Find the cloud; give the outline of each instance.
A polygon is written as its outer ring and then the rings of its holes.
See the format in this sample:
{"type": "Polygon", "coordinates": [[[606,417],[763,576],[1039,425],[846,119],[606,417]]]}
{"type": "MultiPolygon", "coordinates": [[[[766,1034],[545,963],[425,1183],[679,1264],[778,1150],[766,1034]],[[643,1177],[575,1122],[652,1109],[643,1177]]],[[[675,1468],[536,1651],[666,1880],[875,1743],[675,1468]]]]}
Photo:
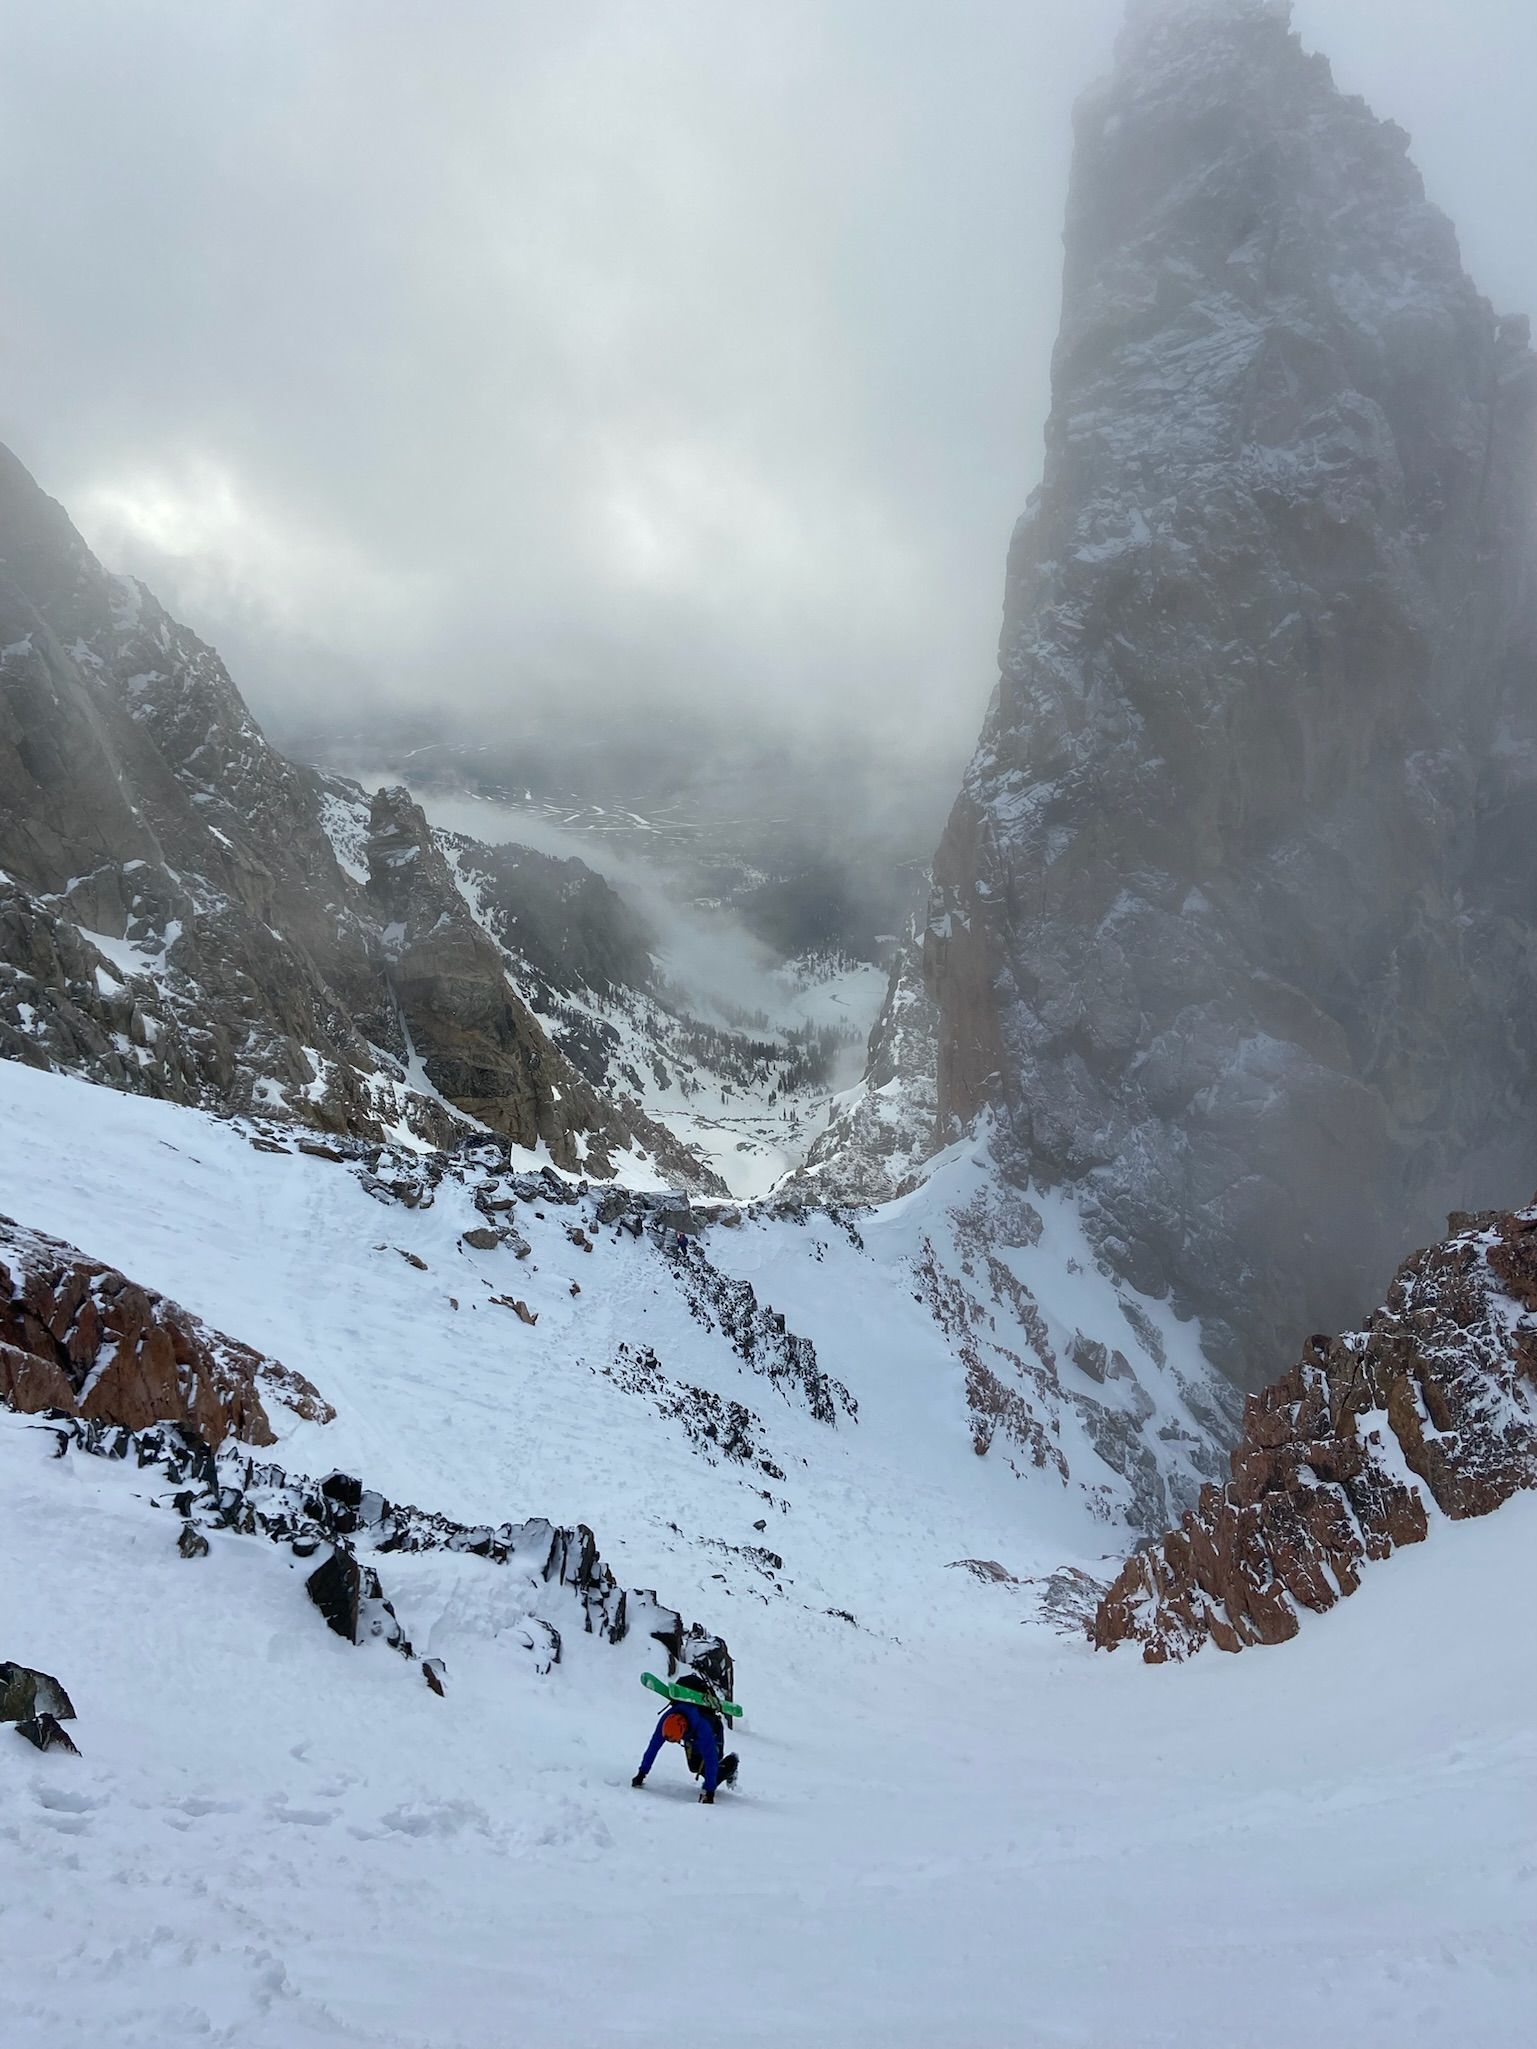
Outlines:
{"type": "MultiPolygon", "coordinates": [[[[441,10],[393,0],[139,0],[132,10],[53,0],[10,22],[0,161],[12,199],[0,237],[10,293],[0,326],[13,372],[6,434],[111,565],[136,570],[224,652],[259,712],[281,723],[321,702],[356,716],[393,701],[454,708],[471,720],[597,717],[679,707],[810,731],[857,730],[871,746],[964,757],[990,690],[1008,529],[1038,475],[1058,298],[1072,98],[1109,59],[1116,0],[789,0],[722,7],[717,0],[461,0],[441,10]]],[[[1302,0],[1298,20],[1353,85],[1414,129],[1433,193],[1458,216],[1475,269],[1507,304],[1537,303],[1537,253],[1520,210],[1537,164],[1524,94],[1537,54],[1524,0],[1468,0],[1451,31],[1439,0],[1302,0]]]]}

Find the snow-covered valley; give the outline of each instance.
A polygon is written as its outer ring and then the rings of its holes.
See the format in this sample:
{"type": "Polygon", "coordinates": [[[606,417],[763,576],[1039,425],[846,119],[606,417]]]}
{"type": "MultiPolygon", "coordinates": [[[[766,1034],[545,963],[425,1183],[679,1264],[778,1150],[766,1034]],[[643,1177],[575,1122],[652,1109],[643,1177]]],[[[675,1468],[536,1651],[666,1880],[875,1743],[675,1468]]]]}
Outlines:
{"type": "MultiPolygon", "coordinates": [[[[959,1363],[921,1296],[915,1266],[973,1190],[963,1148],[914,1197],[858,1220],[756,1216],[706,1232],[708,1261],[754,1285],[858,1406],[830,1426],[746,1364],[688,1303],[687,1258],[616,1229],[576,1246],[562,1205],[519,1206],[529,1258],[461,1246],[476,1211],[451,1177],[426,1209],[381,1205],[343,1162],[252,1147],[250,1127],[5,1066],[0,1207],[88,1249],[309,1375],[339,1412],[329,1426],[280,1417],[276,1456],[292,1472],[352,1471],[392,1496],[465,1518],[588,1519],[621,1584],[647,1587],[730,1640],[743,1705],[741,1788],[703,1811],[680,1771],[628,1785],[652,1718],[638,1681],[649,1647],[570,1634],[553,1671],[530,1658],[515,1570],[444,1552],[381,1557],[385,1589],[419,1652],[445,1661],[446,1697],[380,1643],[356,1649],[327,1631],[282,1548],[224,1531],[187,1561],[154,1471],[55,1449],[43,1420],[0,1413],[0,1535],[5,1653],[66,1680],[82,1758],[6,1747],[0,1830],[24,1879],[0,1904],[9,2040],[22,2049],[209,2041],[483,2049],[504,2043],[1149,2044],[1221,2041],[1287,2049],[1328,2027],[1355,2043],[1518,2043],[1535,1992],[1537,1749],[1527,1715],[1537,1651],[1509,1621],[1537,1527],[1529,1500],[1482,1524],[1446,1526],[1287,1649],[1155,1670],[1050,1626],[1039,1580],[1068,1564],[1099,1573],[1134,1535],[1099,1498],[1115,1481],[1061,1416],[1070,1474],[974,1449],[959,1363]],[[754,1413],[763,1464],[722,1456],[615,1369],[621,1344],[754,1413]],[[511,1267],[537,1326],[495,1303],[511,1267]]],[[[1125,1321],[1065,1214],[1051,1210],[1025,1273],[1055,1341],[1125,1321]]],[[[1193,1330],[1152,1304],[1169,1359],[1197,1375],[1193,1330]]],[[[1142,1361],[1152,1399],[1178,1405],[1142,1361]]]]}
{"type": "Polygon", "coordinates": [[[719,1007],[686,980],[678,981],[678,1012],[623,994],[611,999],[577,998],[572,1006],[594,1024],[617,1034],[615,1059],[640,1078],[639,1098],[648,1114],[717,1173],[733,1197],[748,1201],[766,1196],[804,1164],[836,1112],[840,1098],[860,1085],[868,1035],[887,989],[887,973],[869,963],[840,960],[783,962],[759,974],[752,990],[758,1006],[744,1023],[741,1011],[719,1007]],[[803,1062],[811,1071],[794,1079],[803,1062]]]}
{"type": "MultiPolygon", "coordinates": [[[[499,920],[480,864],[499,855],[582,863],[580,872],[601,877],[618,899],[619,915],[647,945],[646,986],[594,987],[577,982],[532,998],[535,1010],[560,1045],[577,1059],[596,1041],[604,1053],[593,1079],[630,1089],[649,1115],[708,1165],[739,1200],[760,1198],[803,1165],[837,1109],[836,1098],[859,1084],[870,1033],[889,987],[886,968],[833,949],[782,957],[753,935],[727,903],[689,901],[684,871],[673,861],[614,844],[601,830],[580,831],[540,806],[499,801],[438,780],[406,784],[439,837],[471,912],[503,948],[515,981],[527,988],[530,964],[515,917],[499,920]]],[[[387,768],[353,766],[332,784],[328,821],[339,855],[364,875],[367,805],[343,793],[377,788],[391,776],[387,768]]],[[[629,836],[646,846],[645,821],[625,813],[629,836]]]]}

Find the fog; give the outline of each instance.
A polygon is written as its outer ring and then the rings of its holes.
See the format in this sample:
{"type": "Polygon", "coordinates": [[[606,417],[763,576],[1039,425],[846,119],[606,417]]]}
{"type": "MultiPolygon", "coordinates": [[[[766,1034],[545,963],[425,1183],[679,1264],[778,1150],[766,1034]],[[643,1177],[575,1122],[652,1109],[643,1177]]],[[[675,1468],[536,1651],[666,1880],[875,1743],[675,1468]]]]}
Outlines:
{"type": "MultiPolygon", "coordinates": [[[[672,992],[697,1018],[731,1029],[756,1016],[778,1018],[786,1009],[787,985],[773,976],[778,957],[729,912],[704,913],[691,905],[667,868],[587,834],[567,830],[532,809],[478,797],[449,795],[430,785],[411,788],[432,825],[494,847],[511,843],[564,860],[577,859],[602,876],[627,901],[654,940],[659,969],[672,992]]],[[[393,779],[393,770],[373,765],[351,766],[344,773],[370,791],[393,779]]]]}
{"type": "MultiPolygon", "coordinates": [[[[1072,98],[1108,61],[1116,0],[779,0],[771,7],[689,0],[555,6],[506,0],[142,0],[10,2],[4,72],[6,438],[112,565],[136,571],[225,654],[256,709],[280,732],[304,718],[368,719],[401,704],[490,721],[634,719],[655,710],[857,737],[873,756],[902,749],[959,768],[990,691],[1007,533],[1037,475],[1055,326],[1072,98]]],[[[1409,127],[1432,194],[1454,214],[1474,273],[1503,308],[1537,307],[1537,245],[1527,213],[1537,181],[1537,18],[1527,0],[1299,0],[1297,22],[1350,86],[1409,127]]]]}

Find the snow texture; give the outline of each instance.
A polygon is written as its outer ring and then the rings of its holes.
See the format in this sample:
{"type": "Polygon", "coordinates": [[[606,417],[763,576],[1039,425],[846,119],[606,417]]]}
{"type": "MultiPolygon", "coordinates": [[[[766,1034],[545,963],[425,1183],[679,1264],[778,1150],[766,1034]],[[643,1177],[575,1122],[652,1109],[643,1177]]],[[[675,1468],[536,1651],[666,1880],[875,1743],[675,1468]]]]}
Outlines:
{"type": "MultiPolygon", "coordinates": [[[[1529,1816],[1537,1789],[1532,1632],[1509,1626],[1536,1531],[1534,1499],[1436,1533],[1271,1659],[1205,1660],[1164,1672],[1096,1656],[1043,1612],[1069,1590],[1063,1566],[1103,1574],[1106,1530],[1091,1489],[1021,1455],[976,1457],[962,1365],[909,1285],[927,1244],[965,1259],[963,1211],[988,1185],[970,1150],[946,1156],[914,1194],[857,1222],[750,1214],[680,1262],[654,1230],[596,1225],[588,1199],[514,1200],[530,1254],[462,1248],[480,1182],[424,1162],[414,1204],[338,1159],[256,1148],[241,1125],[6,1066],[0,1201],[311,1373],[339,1412],[329,1426],[278,1417],[287,1473],[359,1472],[371,1488],[466,1521],[594,1520],[621,1584],[655,1587],[731,1640],[743,1784],[707,1812],[665,1760],[643,1794],[629,1787],[655,1706],[637,1685],[647,1643],[564,1628],[560,1663],[538,1654],[527,1575],[454,1548],[374,1550],[385,1593],[419,1656],[441,1661],[442,1697],[384,1643],[342,1641],[304,1598],[308,1561],[206,1517],[207,1556],[183,1557],[165,1475],[130,1460],[59,1456],[46,1422],[0,1413],[3,1654],[57,1675],[74,1700],[79,1759],[0,1743],[0,1845],[23,1882],[0,1891],[7,2044],[26,2049],[150,2049],[218,2039],[247,2048],[501,2049],[502,2044],[810,2045],[1227,2044],[1286,2049],[1326,2031],[1360,2049],[1467,2042],[1516,2049],[1537,1993],[1529,1816]],[[848,1386],[859,1413],[828,1426],[693,1308],[686,1276],[706,1260],[753,1288],[848,1386]],[[651,1348],[665,1374],[750,1408],[781,1479],[691,1434],[614,1364],[620,1343],[651,1348]],[[532,1328],[500,1305],[511,1272],[539,1318],[532,1328]]],[[[1063,1197],[1044,1199],[1026,1277],[1053,1342],[1082,1324],[1125,1345],[1126,1315],[1063,1197]]],[[[1151,1304],[1148,1331],[1187,1375],[1200,1371],[1196,1332],[1151,1304]]],[[[1172,1416],[1180,1394],[1139,1352],[1138,1383],[1172,1416]]],[[[1052,1441],[1095,1456],[1067,1413],[1052,1441]]]]}

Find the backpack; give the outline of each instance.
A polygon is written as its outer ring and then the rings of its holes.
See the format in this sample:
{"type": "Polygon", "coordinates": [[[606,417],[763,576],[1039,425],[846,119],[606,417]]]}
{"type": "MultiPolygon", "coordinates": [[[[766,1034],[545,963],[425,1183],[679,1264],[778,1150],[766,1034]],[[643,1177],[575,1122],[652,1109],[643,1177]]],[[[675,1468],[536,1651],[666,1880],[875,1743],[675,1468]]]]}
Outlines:
{"type": "MultiPolygon", "coordinates": [[[[724,1758],[726,1751],[724,1719],[712,1706],[695,1703],[687,1703],[708,1723],[715,1740],[718,1757],[724,1758]]],[[[700,1695],[703,1701],[713,1704],[719,1697],[709,1682],[693,1672],[680,1676],[676,1683],[700,1695]]],[[[702,1772],[702,1763],[696,1765],[693,1760],[692,1745],[688,1745],[691,1768],[702,1772]]]]}

